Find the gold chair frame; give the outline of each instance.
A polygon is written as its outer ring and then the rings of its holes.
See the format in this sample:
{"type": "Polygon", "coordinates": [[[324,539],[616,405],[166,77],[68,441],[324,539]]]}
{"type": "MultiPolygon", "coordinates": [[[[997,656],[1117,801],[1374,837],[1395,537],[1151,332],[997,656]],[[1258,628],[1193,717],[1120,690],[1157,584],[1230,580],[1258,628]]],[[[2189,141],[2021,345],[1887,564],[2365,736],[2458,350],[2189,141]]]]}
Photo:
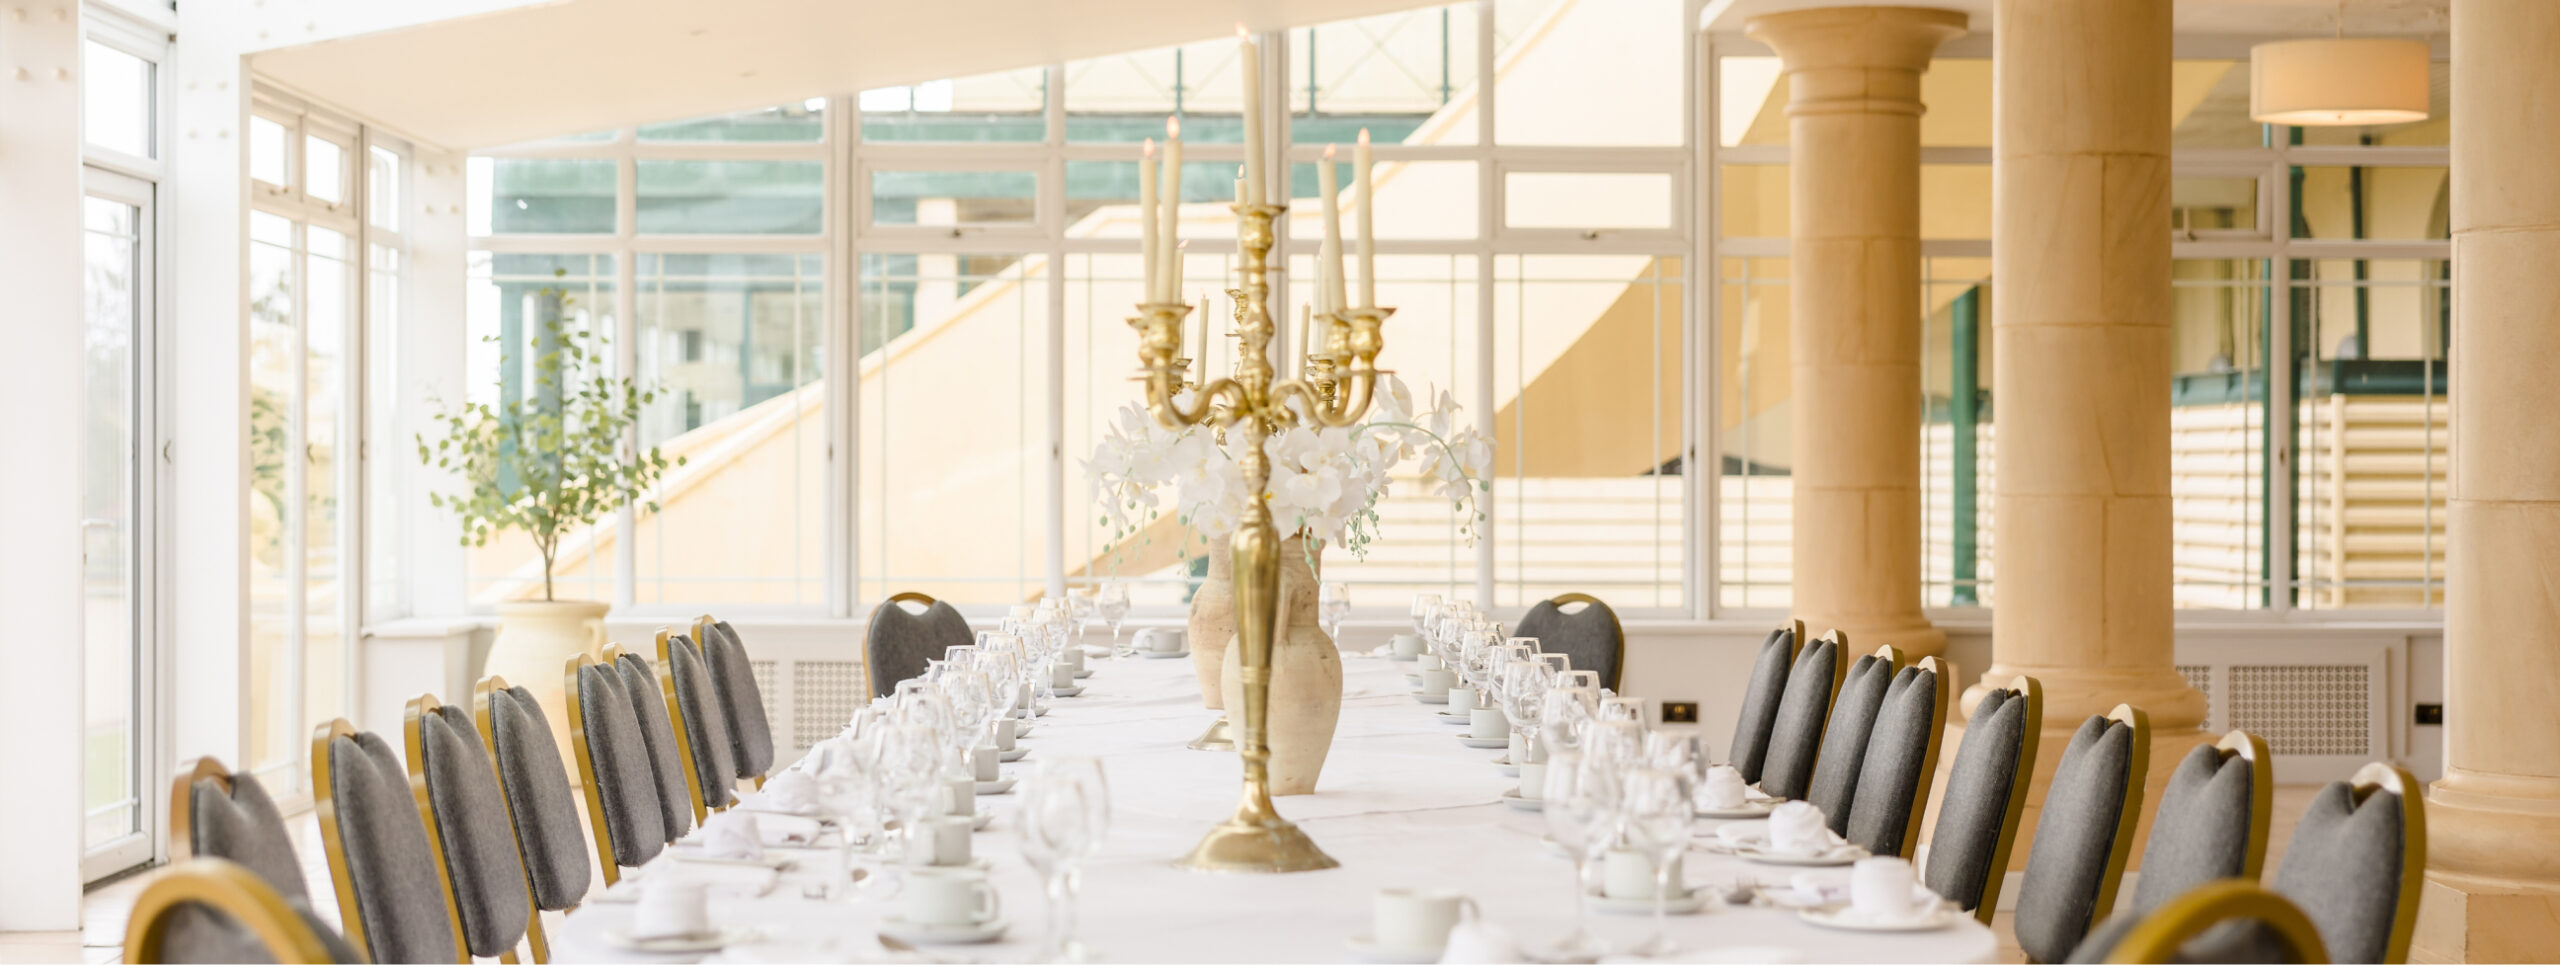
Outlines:
{"type": "MultiPolygon", "coordinates": [[[[336,813],[332,785],[334,769],[329,752],[332,741],[342,738],[354,741],[359,732],[346,718],[340,717],[314,727],[309,761],[314,809],[322,834],[323,851],[330,868],[346,938],[368,958],[376,957],[362,919],[336,813]]],[[[461,962],[469,962],[469,951],[462,934],[458,905],[445,861],[441,837],[432,815],[415,742],[408,745],[410,789],[428,840],[461,962]]],[[[409,701],[405,711],[404,730],[413,742],[422,700],[428,710],[436,705],[431,694],[409,701]]]]}
{"type": "MultiPolygon", "coordinates": [[[[1905,828],[1901,838],[1900,856],[1906,860],[1913,858],[1921,834],[1936,771],[1940,762],[1948,712],[1953,694],[1952,683],[1958,671],[1954,662],[1938,656],[1928,656],[1912,666],[1934,673],[1929,735],[1924,752],[1924,757],[1906,813],[1905,828]]],[[[1888,645],[1878,651],[1879,656],[1895,649],[1888,645]]]]}
{"type": "Polygon", "coordinates": [[[1997,902],[2010,862],[2035,768],[2044,717],[2044,699],[2041,683],[2032,677],[2020,675],[2002,690],[2015,694],[2026,701],[2020,745],[2002,825],[1995,839],[1994,851],[1987,865],[1986,877],[1975,913],[1978,920],[1988,926],[1996,913],[1997,902]]]}
{"type": "MultiPolygon", "coordinates": [[[[703,658],[707,671],[710,663],[708,648],[701,642],[707,639],[707,633],[717,621],[713,615],[706,613],[698,616],[693,623],[693,639],[703,658]]],[[[758,774],[744,780],[750,781],[750,788],[759,790],[765,785],[766,775],[758,774]]]]}
{"type": "MultiPolygon", "coordinates": [[[[492,709],[496,694],[512,689],[502,676],[492,674],[482,677],[473,687],[472,718],[490,761],[494,777],[499,783],[520,865],[525,873],[529,910],[527,942],[532,959],[538,965],[549,962],[547,942],[542,925],[542,910],[535,896],[535,884],[528,854],[520,827],[514,818],[512,796],[505,793],[507,783],[504,770],[499,765],[492,709]]],[[[574,674],[572,670],[572,689],[565,691],[566,703],[575,703],[574,674]]],[[[574,903],[561,912],[573,911],[579,906],[574,903]]]]}
{"type": "Polygon", "coordinates": [[[2125,868],[2129,861],[2134,834],[2140,820],[2151,748],[2151,731],[2147,712],[2121,702],[2108,712],[2106,719],[2126,724],[2131,732],[2126,785],[2116,828],[2089,924],[2092,933],[2113,911],[2125,868]]]}
{"type": "Polygon", "coordinates": [[[1622,681],[1626,667],[1626,648],[1627,640],[1622,621],[1617,616],[1614,609],[1595,596],[1580,592],[1568,592],[1552,598],[1549,602],[1559,608],[1576,603],[1581,603],[1599,607],[1610,620],[1615,634],[1616,642],[1615,667],[1620,675],[1620,681],[1603,681],[1603,685],[1615,691],[1622,681]]]}
{"type": "Polygon", "coordinates": [[[2382,961],[2394,965],[2407,961],[2424,879],[2427,834],[2423,787],[2406,769],[2384,762],[2371,762],[2360,768],[2349,780],[2359,806],[2374,793],[2394,793],[2401,800],[2403,849],[2395,913],[2382,961]]]}
{"type": "Polygon", "coordinates": [[[2267,743],[2263,738],[2238,728],[2226,733],[2216,744],[2216,748],[2227,760],[2236,757],[2250,768],[2252,793],[2250,802],[2251,812],[2244,852],[2241,879],[2255,883],[2261,879],[2267,852],[2270,844],[2272,807],[2275,785],[2272,770],[2272,756],[2267,743]]]}
{"type": "Polygon", "coordinates": [[[2311,965],[2324,965],[2329,958],[2316,928],[2302,911],[2283,896],[2247,880],[2227,879],[2199,886],[2162,906],[2135,926],[2108,952],[2106,961],[2117,963],[2164,963],[2176,961],[2182,945],[2215,926],[2229,920],[2254,920],[2265,924],[2289,946],[2297,961],[2311,965]]]}
{"type": "Polygon", "coordinates": [[[277,963],[331,963],[331,955],[317,930],[262,878],[244,866],[219,858],[201,857],[175,863],[161,871],[139,894],[128,917],[122,960],[129,963],[165,962],[164,944],[169,913],[185,905],[206,905],[249,930],[265,945],[270,957],[277,963]]]}
{"type": "Polygon", "coordinates": [[[863,674],[864,693],[876,693],[876,676],[872,656],[871,636],[879,621],[879,614],[889,607],[908,602],[920,603],[928,609],[939,601],[924,592],[904,591],[892,595],[875,607],[865,625],[864,636],[860,649],[860,658],[863,674]]]}
{"type": "Polygon", "coordinates": [[[227,797],[234,789],[233,772],[217,758],[203,755],[180,766],[173,778],[169,810],[168,862],[174,864],[195,855],[192,840],[192,788],[198,780],[212,780],[227,797]]]}
{"type": "MultiPolygon", "coordinates": [[[[565,661],[565,706],[574,760],[578,775],[579,788],[603,883],[608,888],[619,881],[619,868],[600,797],[592,752],[587,734],[580,684],[580,669],[596,666],[615,674],[614,683],[619,684],[617,659],[621,655],[618,646],[609,644],[604,649],[604,662],[592,654],[580,653],[565,661]]],[[[660,819],[660,815],[650,815],[650,819],[660,819]]]]}
{"type": "Polygon", "coordinates": [[[709,805],[706,790],[702,785],[694,747],[678,692],[671,661],[671,638],[674,634],[673,628],[661,627],[655,633],[655,646],[658,665],[667,671],[658,675],[663,698],[676,740],[680,765],[683,772],[696,825],[702,824],[709,813],[720,811],[723,807],[709,805]]]}

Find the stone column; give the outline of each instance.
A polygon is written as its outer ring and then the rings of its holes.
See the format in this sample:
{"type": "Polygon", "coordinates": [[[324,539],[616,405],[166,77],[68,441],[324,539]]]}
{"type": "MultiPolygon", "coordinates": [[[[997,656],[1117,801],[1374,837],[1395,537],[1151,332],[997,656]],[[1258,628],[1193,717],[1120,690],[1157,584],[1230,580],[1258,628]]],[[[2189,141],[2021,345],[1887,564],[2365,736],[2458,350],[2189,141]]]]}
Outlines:
{"type": "Polygon", "coordinates": [[[2560,443],[2547,418],[2560,397],[2549,370],[2560,348],[2560,189],[2551,164],[2560,154],[2560,128],[2549,115],[2560,96],[2560,4],[2455,0],[2452,21],[2453,121],[2451,218],[2458,317],[2450,349],[2453,425],[2446,612],[2446,776],[2433,786],[2428,805],[2428,870],[2412,959],[2444,961],[2545,960],[2560,950],[2560,642],[2560,599],[2550,588],[2560,576],[2560,443]]]}
{"type": "Polygon", "coordinates": [[[1946,639],[1921,611],[1921,317],[1919,215],[1919,80],[1940,43],[1967,31],[1964,13],[1907,7],[1834,7],[1770,14],[1749,21],[1747,33],[1778,51],[1788,79],[1791,166],[1793,610],[1812,632],[1843,629],[1854,651],[1889,643],[1915,655],[1942,653],[1946,639]]]}
{"type": "MultiPolygon", "coordinates": [[[[1983,685],[2029,674],[2042,681],[2047,698],[2038,773],[2015,854],[2022,863],[2051,773],[2080,722],[2122,701],[2147,710],[2155,734],[2145,820],[2179,757],[2200,741],[2206,700],[2174,670],[2170,472],[2171,306],[2170,292],[2171,0],[1999,0],[1995,10],[1994,326],[1996,478],[1993,660],[1983,685]]],[[[1983,688],[1975,687],[1961,704],[1972,708],[1983,688]]]]}

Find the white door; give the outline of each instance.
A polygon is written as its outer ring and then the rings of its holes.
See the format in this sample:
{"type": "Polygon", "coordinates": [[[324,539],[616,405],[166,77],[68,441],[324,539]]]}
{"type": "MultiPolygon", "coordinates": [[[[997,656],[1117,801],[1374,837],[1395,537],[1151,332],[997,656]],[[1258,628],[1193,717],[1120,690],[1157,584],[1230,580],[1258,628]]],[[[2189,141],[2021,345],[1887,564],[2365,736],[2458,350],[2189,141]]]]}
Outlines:
{"type": "Polygon", "coordinates": [[[152,187],[145,182],[92,167],[86,170],[82,241],[84,254],[82,441],[85,710],[84,746],[85,875],[93,880],[150,860],[159,806],[152,784],[152,653],[152,479],[158,454],[152,445],[154,249],[152,187]]]}

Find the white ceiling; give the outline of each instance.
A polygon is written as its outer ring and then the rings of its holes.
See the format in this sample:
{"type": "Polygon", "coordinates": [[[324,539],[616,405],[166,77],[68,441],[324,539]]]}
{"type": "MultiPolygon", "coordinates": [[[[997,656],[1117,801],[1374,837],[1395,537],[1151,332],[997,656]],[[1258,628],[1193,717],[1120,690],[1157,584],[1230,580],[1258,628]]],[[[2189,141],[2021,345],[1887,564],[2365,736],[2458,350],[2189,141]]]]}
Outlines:
{"type": "MultiPolygon", "coordinates": [[[[2318,35],[2333,32],[2343,6],[2345,32],[2352,35],[2425,35],[2446,30],[2449,0],[2348,0],[2342,5],[2338,0],[2175,0],[2175,29],[2181,34],[2229,34],[2255,36],[2318,35]]],[[[1707,0],[1700,23],[1708,29],[1738,31],[1752,17],[1776,11],[1846,5],[1843,0],[1707,0]]],[[[1988,28],[1994,0],[1883,0],[1894,3],[1963,11],[1971,16],[1975,30],[1988,28]]]]}
{"type": "Polygon", "coordinates": [[[1190,42],[1231,32],[1239,25],[1268,30],[1432,5],[1430,0],[559,0],[253,54],[254,72],[445,148],[472,149],[570,133],[789,103],[807,98],[1190,42]]]}

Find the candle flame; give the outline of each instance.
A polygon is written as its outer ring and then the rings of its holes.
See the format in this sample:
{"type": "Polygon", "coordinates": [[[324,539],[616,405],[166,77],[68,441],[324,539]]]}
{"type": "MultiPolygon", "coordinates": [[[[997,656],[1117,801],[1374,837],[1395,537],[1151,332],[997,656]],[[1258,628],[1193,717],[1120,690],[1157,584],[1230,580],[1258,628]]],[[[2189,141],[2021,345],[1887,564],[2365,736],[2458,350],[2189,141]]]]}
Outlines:
{"type": "Polygon", "coordinates": [[[1323,157],[1325,161],[1329,162],[1333,160],[1336,155],[1336,149],[1338,145],[1332,144],[1327,144],[1323,153],[1323,157]]]}
{"type": "Polygon", "coordinates": [[[1370,142],[1370,130],[1364,127],[1358,131],[1358,143],[1366,147],[1370,142]]]}
{"type": "Polygon", "coordinates": [[[1151,137],[1144,140],[1142,148],[1142,155],[1151,158],[1155,152],[1155,140],[1151,137]]]}
{"type": "Polygon", "coordinates": [[[1179,116],[1169,116],[1167,120],[1166,127],[1168,139],[1175,139],[1179,137],[1180,131],[1179,116]]]}
{"type": "Polygon", "coordinates": [[[1250,32],[1245,24],[1239,22],[1236,26],[1236,33],[1240,42],[1250,42],[1250,32]]]}

